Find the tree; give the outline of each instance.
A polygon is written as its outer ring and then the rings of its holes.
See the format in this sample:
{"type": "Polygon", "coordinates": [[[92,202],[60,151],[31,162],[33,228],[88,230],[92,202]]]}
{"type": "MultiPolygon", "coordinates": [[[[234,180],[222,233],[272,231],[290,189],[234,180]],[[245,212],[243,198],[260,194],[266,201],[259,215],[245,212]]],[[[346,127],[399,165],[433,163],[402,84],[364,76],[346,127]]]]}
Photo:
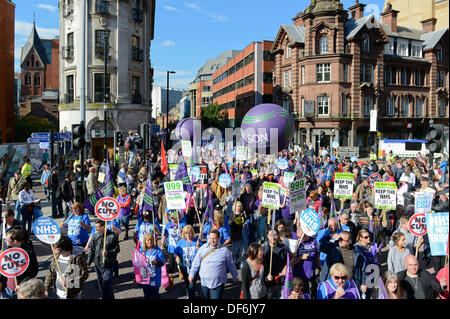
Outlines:
{"type": "Polygon", "coordinates": [[[33,132],[49,132],[53,129],[56,133],[57,129],[56,126],[46,118],[39,118],[35,116],[30,115],[22,118],[16,116],[15,121],[15,138],[16,142],[26,142],[33,132]]]}
{"type": "Polygon", "coordinates": [[[227,112],[223,110],[221,106],[216,102],[209,105],[201,109],[201,116],[202,128],[216,128],[222,130],[226,127],[227,112]]]}

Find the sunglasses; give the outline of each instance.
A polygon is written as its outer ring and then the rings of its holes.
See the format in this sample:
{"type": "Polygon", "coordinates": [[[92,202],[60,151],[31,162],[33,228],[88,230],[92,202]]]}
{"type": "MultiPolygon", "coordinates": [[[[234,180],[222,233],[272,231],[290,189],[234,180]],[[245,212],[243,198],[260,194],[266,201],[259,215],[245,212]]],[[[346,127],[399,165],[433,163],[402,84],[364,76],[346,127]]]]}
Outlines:
{"type": "Polygon", "coordinates": [[[337,280],[346,280],[347,278],[347,276],[334,276],[334,279],[337,280]]]}
{"type": "Polygon", "coordinates": [[[366,239],[370,238],[369,234],[368,236],[361,237],[361,238],[366,239]]]}

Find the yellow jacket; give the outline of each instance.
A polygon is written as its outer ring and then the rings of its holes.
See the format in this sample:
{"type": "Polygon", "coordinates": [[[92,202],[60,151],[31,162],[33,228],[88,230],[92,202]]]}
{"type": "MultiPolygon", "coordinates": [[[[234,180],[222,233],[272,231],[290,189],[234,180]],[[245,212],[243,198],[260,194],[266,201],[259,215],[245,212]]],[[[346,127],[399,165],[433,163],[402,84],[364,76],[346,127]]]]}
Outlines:
{"type": "Polygon", "coordinates": [[[31,165],[26,163],[26,164],[23,165],[22,168],[21,172],[23,177],[26,178],[31,175],[31,165]]]}

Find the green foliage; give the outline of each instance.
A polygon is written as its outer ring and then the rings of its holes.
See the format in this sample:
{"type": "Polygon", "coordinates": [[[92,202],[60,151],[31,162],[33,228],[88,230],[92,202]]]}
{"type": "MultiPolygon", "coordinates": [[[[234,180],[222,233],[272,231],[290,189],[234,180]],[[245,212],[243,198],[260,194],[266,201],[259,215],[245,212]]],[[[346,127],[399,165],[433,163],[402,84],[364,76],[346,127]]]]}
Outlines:
{"type": "Polygon", "coordinates": [[[227,112],[222,110],[222,107],[216,102],[209,105],[201,109],[201,116],[202,128],[217,128],[221,130],[225,128],[226,124],[227,112]]]}
{"type": "Polygon", "coordinates": [[[31,115],[23,118],[15,117],[15,138],[16,142],[26,142],[29,137],[31,137],[31,134],[35,132],[49,132],[53,129],[56,133],[57,129],[54,124],[45,118],[39,118],[31,115]]]}

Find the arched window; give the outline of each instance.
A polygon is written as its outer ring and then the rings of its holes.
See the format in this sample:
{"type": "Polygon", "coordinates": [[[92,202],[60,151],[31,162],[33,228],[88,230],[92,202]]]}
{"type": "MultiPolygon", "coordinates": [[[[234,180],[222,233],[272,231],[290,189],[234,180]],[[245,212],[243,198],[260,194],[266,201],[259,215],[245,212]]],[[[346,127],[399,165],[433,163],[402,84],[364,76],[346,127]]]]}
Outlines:
{"type": "Polygon", "coordinates": [[[328,53],[328,37],[326,36],[321,36],[319,42],[319,53],[321,54],[328,53]]]}
{"type": "Polygon", "coordinates": [[[36,61],[35,66],[37,67],[41,66],[40,65],[39,61],[36,61]]]}
{"type": "Polygon", "coordinates": [[[34,63],[35,60],[34,55],[31,55],[31,66],[32,66],[36,65],[34,63]]]}
{"type": "Polygon", "coordinates": [[[40,74],[38,73],[34,75],[34,86],[40,86],[40,74]]]}
{"type": "Polygon", "coordinates": [[[441,46],[439,44],[437,47],[437,59],[438,61],[442,61],[443,59],[443,51],[441,46]]]}
{"type": "Polygon", "coordinates": [[[26,73],[24,79],[24,85],[27,86],[31,85],[31,75],[28,73],[26,73]]]}
{"type": "Polygon", "coordinates": [[[370,50],[370,39],[368,35],[366,34],[364,34],[362,38],[362,43],[361,47],[363,52],[369,52],[370,50]]]}

